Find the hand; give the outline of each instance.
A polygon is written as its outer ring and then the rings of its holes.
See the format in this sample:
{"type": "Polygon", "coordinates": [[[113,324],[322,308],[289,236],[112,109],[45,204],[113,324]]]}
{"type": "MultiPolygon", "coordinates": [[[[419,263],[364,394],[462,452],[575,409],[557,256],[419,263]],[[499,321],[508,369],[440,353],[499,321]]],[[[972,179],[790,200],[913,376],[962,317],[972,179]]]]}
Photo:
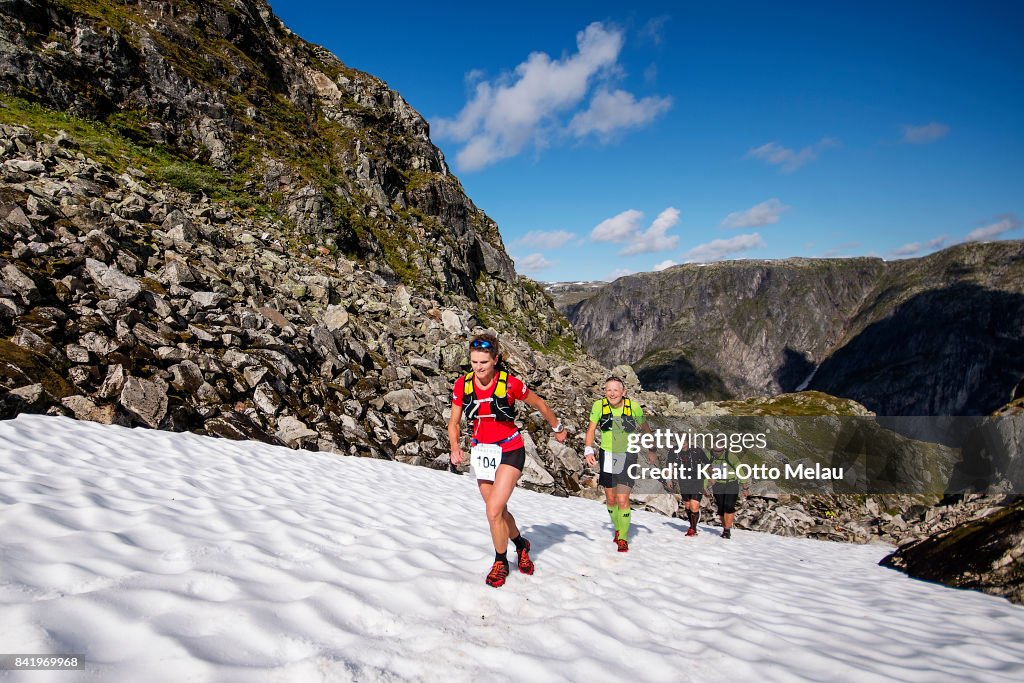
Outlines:
{"type": "Polygon", "coordinates": [[[675,490],[675,483],[671,480],[667,482],[666,481],[665,486],[667,491],[672,492],[675,490]]]}
{"type": "Polygon", "coordinates": [[[657,464],[657,452],[653,450],[649,450],[647,456],[648,464],[653,465],[657,464]]]}
{"type": "Polygon", "coordinates": [[[598,465],[596,459],[593,455],[586,455],[585,459],[589,467],[594,468],[598,465]]]}
{"type": "Polygon", "coordinates": [[[566,429],[559,432],[554,434],[554,438],[560,443],[564,443],[566,441],[568,434],[566,429]]]}
{"type": "Polygon", "coordinates": [[[465,457],[463,451],[458,445],[454,445],[451,449],[450,460],[452,465],[457,466],[461,465],[465,461],[465,457]]]}
{"type": "Polygon", "coordinates": [[[745,499],[749,497],[750,496],[750,492],[749,487],[742,487],[742,497],[745,499]]]}

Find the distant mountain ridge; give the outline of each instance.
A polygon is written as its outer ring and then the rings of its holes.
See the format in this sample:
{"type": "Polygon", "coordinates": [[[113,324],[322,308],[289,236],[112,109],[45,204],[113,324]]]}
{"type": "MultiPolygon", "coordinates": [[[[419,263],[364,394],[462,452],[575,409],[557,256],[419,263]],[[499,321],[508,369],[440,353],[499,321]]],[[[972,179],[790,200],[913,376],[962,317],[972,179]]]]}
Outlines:
{"type": "Polygon", "coordinates": [[[704,265],[690,264],[621,278],[587,293],[587,285],[566,283],[547,287],[572,323],[588,351],[605,364],[632,363],[646,389],[668,391],[686,399],[718,399],[750,395],[766,395],[808,389],[856,400],[880,415],[916,415],[987,414],[1007,403],[1024,370],[1024,241],[958,245],[922,258],[888,262],[875,258],[732,261],[704,265]]]}

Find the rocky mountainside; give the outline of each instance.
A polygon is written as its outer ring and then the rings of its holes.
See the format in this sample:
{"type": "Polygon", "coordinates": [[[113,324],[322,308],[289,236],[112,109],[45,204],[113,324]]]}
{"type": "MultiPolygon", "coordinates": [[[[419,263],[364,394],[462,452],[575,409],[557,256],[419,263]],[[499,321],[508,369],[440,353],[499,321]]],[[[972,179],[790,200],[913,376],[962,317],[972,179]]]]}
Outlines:
{"type": "Polygon", "coordinates": [[[586,297],[580,285],[549,287],[590,353],[605,363],[633,363],[646,389],[670,391],[687,399],[742,397],[811,389],[856,400],[880,415],[986,415],[1007,401],[1024,372],[1024,241],[961,245],[922,258],[891,262],[871,258],[725,262],[706,265],[692,264],[621,278],[586,297]]]}
{"type": "MultiPolygon", "coordinates": [[[[570,388],[558,396],[562,415],[585,402],[606,370],[582,356],[573,333],[537,284],[516,274],[493,222],[471,203],[429,139],[427,123],[397,93],[288,31],[263,2],[94,2],[17,0],[0,5],[0,404],[5,417],[21,411],[53,412],[127,424],[278,441],[291,445],[431,463],[448,453],[444,414],[452,381],[465,361],[465,342],[472,329],[494,328],[509,345],[514,367],[544,395],[559,378],[570,388]]],[[[547,463],[534,462],[530,481],[543,488],[564,490],[543,430],[532,424],[547,463]]]]}
{"type": "MultiPolygon", "coordinates": [[[[430,143],[428,123],[381,80],[344,66],[334,55],[293,35],[262,1],[141,1],[13,0],[0,6],[0,91],[102,126],[74,139],[120,174],[132,165],[152,179],[193,193],[230,200],[237,208],[272,214],[288,224],[288,235],[304,248],[322,247],[367,263],[387,279],[460,295],[469,303],[482,305],[498,321],[510,307],[530,311],[515,320],[544,345],[562,333],[557,316],[521,284],[502,245],[496,225],[468,199],[437,148],[430,143]],[[124,144],[111,145],[110,135],[124,144]]],[[[22,110],[5,117],[8,123],[35,123],[43,117],[22,110]]],[[[69,125],[49,120],[51,132],[69,125]]]]}

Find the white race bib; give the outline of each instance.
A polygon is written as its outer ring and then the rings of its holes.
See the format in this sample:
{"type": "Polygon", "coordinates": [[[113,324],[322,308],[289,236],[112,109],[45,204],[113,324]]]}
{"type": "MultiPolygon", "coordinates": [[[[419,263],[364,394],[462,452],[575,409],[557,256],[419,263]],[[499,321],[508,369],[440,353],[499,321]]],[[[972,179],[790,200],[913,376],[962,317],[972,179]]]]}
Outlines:
{"type": "Polygon", "coordinates": [[[620,474],[623,470],[627,456],[627,453],[612,453],[608,451],[604,451],[604,459],[602,470],[605,473],[620,474]]]}
{"type": "Polygon", "coordinates": [[[471,464],[475,477],[479,480],[489,481],[493,482],[495,478],[498,465],[501,464],[502,450],[499,444],[485,444],[481,443],[472,447],[471,452],[471,464]]]}

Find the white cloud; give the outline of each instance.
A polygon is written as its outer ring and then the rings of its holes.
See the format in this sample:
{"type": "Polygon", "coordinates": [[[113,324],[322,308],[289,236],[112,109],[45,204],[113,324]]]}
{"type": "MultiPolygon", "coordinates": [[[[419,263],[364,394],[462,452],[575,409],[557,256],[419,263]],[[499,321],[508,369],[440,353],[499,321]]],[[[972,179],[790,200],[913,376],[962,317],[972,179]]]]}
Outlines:
{"type": "Polygon", "coordinates": [[[658,272],[678,264],[674,260],[668,259],[658,263],[653,266],[653,271],[658,272]]]}
{"type": "Polygon", "coordinates": [[[554,262],[549,261],[541,253],[534,253],[522,258],[515,258],[515,262],[518,269],[524,272],[539,272],[547,269],[555,265],[554,262]]]}
{"type": "Polygon", "coordinates": [[[783,204],[777,199],[773,198],[759,204],[745,211],[729,213],[720,225],[726,228],[737,228],[742,229],[762,226],[776,223],[780,220],[781,214],[793,208],[783,204]]]}
{"type": "Polygon", "coordinates": [[[911,144],[928,144],[944,137],[949,133],[949,126],[936,122],[932,122],[927,124],[918,126],[910,125],[902,125],[903,135],[901,142],[911,144]]]}
{"type": "Polygon", "coordinates": [[[636,232],[643,214],[639,211],[632,209],[623,212],[598,224],[591,232],[590,236],[594,241],[609,242],[623,242],[636,232]]]}
{"type": "Polygon", "coordinates": [[[555,60],[543,52],[534,52],[511,72],[491,80],[484,80],[478,71],[471,72],[470,83],[474,85],[473,94],[460,112],[453,118],[439,118],[432,122],[434,134],[440,139],[450,139],[462,145],[455,155],[457,166],[463,171],[473,171],[518,154],[529,146],[545,147],[551,139],[569,134],[584,135],[593,132],[608,134],[607,126],[596,119],[597,112],[605,112],[614,118],[616,128],[643,125],[665,108],[667,98],[648,97],[638,101],[630,94],[618,89],[613,94],[602,88],[591,100],[588,111],[595,114],[581,117],[570,129],[563,117],[583,103],[595,83],[622,76],[622,70],[618,62],[624,39],[621,29],[595,22],[576,34],[577,52],[555,60]],[[617,104],[619,109],[609,108],[611,104],[617,104]]]}
{"type": "Polygon", "coordinates": [[[890,256],[898,258],[905,257],[914,256],[926,251],[930,251],[941,248],[946,242],[948,238],[945,236],[941,236],[925,242],[915,242],[905,244],[890,251],[890,256]]]}
{"type": "Polygon", "coordinates": [[[602,242],[628,243],[619,255],[632,255],[666,250],[675,248],[679,240],[678,236],[666,234],[668,230],[677,224],[679,219],[679,210],[673,207],[668,207],[660,213],[645,231],[640,230],[643,213],[634,209],[629,209],[601,222],[590,232],[591,240],[602,242]]]}
{"type": "Polygon", "coordinates": [[[707,262],[721,260],[727,256],[766,246],[764,241],[758,233],[742,235],[727,239],[717,239],[690,249],[684,256],[688,261],[707,262]]]}
{"type": "Polygon", "coordinates": [[[619,254],[628,255],[657,252],[675,248],[678,243],[679,237],[666,235],[666,231],[678,223],[679,217],[679,211],[673,207],[668,207],[659,214],[647,230],[630,239],[628,246],[619,254]]]}
{"type": "Polygon", "coordinates": [[[621,268],[613,271],[603,278],[604,281],[609,282],[614,281],[615,279],[633,274],[634,272],[633,270],[621,268]]]}
{"type": "Polygon", "coordinates": [[[672,101],[671,97],[659,97],[651,96],[638,100],[630,93],[620,89],[613,91],[602,88],[594,94],[587,109],[576,114],[569,123],[568,130],[579,138],[593,133],[606,138],[616,130],[643,126],[671,107],[672,101]]]}
{"type": "Polygon", "coordinates": [[[748,151],[745,157],[759,159],[773,165],[780,166],[783,172],[792,172],[809,162],[815,160],[820,152],[839,145],[839,141],[833,138],[823,138],[813,145],[805,147],[798,151],[787,148],[774,141],[748,151]]]}
{"type": "Polygon", "coordinates": [[[540,249],[556,249],[562,247],[574,238],[575,236],[572,232],[561,230],[557,231],[531,231],[512,242],[510,245],[519,245],[531,248],[540,249]]]}
{"type": "Polygon", "coordinates": [[[1018,229],[1021,225],[1021,221],[1014,214],[1001,217],[997,222],[978,228],[972,231],[964,238],[964,242],[987,241],[995,239],[1004,234],[1018,229]]]}

